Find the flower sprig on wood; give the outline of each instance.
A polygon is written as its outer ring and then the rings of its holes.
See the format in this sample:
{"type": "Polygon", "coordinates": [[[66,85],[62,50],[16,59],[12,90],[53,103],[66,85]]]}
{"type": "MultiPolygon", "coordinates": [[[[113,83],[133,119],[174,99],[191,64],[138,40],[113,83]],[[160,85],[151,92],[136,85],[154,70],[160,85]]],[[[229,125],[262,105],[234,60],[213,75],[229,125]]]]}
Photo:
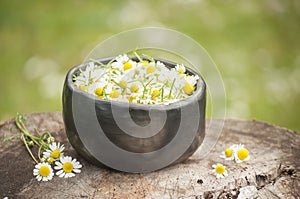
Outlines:
{"type": "Polygon", "coordinates": [[[65,148],[64,145],[58,142],[55,142],[55,138],[52,136],[50,132],[46,131],[43,133],[38,132],[35,128],[35,135],[31,134],[27,129],[25,123],[27,119],[24,115],[18,113],[15,120],[17,126],[21,132],[21,136],[20,137],[26,148],[30,156],[36,164],[33,170],[33,174],[38,181],[48,181],[52,179],[54,174],[54,170],[59,170],[56,173],[57,176],[66,178],[75,176],[75,173],[80,173],[82,166],[79,161],[68,156],[65,157],[63,152],[65,148]],[[36,155],[32,152],[33,146],[38,146],[38,151],[36,155]],[[52,167],[53,164],[55,164],[54,169],[52,167]]]}
{"type": "Polygon", "coordinates": [[[188,97],[195,91],[199,79],[199,75],[193,75],[188,72],[183,64],[178,64],[173,68],[168,68],[164,63],[157,61],[151,57],[146,55],[141,56],[135,52],[130,56],[127,54],[119,55],[106,64],[104,64],[96,60],[92,60],[88,62],[86,67],[73,77],[74,83],[78,88],[91,94],[99,98],[109,100],[123,101],[131,103],[150,104],[167,104],[175,102],[188,97]]]}
{"type": "MultiPolygon", "coordinates": [[[[227,161],[235,160],[236,163],[241,163],[250,159],[249,151],[245,147],[243,144],[234,144],[224,150],[221,154],[220,157],[224,159],[227,161]]],[[[223,164],[219,163],[212,165],[213,169],[212,168],[212,172],[216,177],[217,178],[223,178],[229,175],[228,174],[228,173],[225,166],[223,164]]]]}

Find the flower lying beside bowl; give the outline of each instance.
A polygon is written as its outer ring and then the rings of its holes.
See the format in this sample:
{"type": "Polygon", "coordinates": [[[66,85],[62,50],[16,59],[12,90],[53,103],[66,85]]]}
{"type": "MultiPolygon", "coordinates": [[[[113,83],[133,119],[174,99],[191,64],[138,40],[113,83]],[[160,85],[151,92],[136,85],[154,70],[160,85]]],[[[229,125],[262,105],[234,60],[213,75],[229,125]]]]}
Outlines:
{"type": "Polygon", "coordinates": [[[104,165],[117,170],[136,173],[151,172],[180,162],[191,156],[202,143],[205,133],[206,86],[204,81],[197,73],[181,64],[177,64],[167,61],[146,56],[142,57],[135,53],[132,57],[123,54],[113,58],[103,58],[91,61],[72,68],[67,74],[63,91],[63,117],[69,141],[79,154],[92,163],[103,166],[104,165]]]}

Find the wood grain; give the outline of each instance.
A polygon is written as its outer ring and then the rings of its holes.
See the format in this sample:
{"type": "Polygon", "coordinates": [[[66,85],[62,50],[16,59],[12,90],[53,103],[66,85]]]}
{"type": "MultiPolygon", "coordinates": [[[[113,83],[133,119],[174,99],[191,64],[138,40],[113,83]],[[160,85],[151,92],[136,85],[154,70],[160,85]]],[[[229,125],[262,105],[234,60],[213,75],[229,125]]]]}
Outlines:
{"type": "Polygon", "coordinates": [[[197,152],[185,162],[159,171],[145,174],[132,174],[124,173],[105,168],[96,167],[87,162],[75,152],[68,142],[64,129],[61,113],[35,113],[27,116],[31,132],[36,127],[39,131],[48,130],[55,135],[56,139],[64,143],[66,147],[65,153],[77,158],[83,165],[82,172],[73,178],[65,179],[55,177],[49,182],[38,182],[32,175],[34,164],[22,143],[18,138],[19,132],[12,120],[0,123],[0,197],[18,198],[145,198],[242,198],[246,196],[251,198],[300,198],[300,135],[287,129],[256,121],[247,121],[227,119],[221,135],[213,150],[205,158],[201,158],[197,152]],[[235,143],[244,143],[249,150],[251,157],[250,161],[237,164],[231,161],[224,161],[219,157],[221,150],[235,143]],[[218,180],[211,173],[211,165],[218,162],[227,165],[229,176],[218,180]]]}

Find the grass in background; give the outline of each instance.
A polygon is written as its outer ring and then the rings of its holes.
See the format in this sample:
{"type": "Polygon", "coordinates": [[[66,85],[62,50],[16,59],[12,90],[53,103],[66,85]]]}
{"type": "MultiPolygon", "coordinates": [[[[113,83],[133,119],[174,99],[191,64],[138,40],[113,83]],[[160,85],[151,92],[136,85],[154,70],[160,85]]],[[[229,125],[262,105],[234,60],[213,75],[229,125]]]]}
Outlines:
{"type": "Polygon", "coordinates": [[[275,0],[251,1],[197,1],[193,0],[183,1],[164,1],[160,0],[146,1],[85,1],[81,0],[73,1],[29,1],[1,0],[0,5],[0,69],[1,73],[0,84],[0,120],[5,120],[14,116],[16,112],[26,113],[48,111],[61,111],[61,93],[64,76],[71,67],[81,63],[85,57],[99,42],[116,33],[133,28],[145,26],[159,26],[174,29],[190,36],[205,47],[218,66],[223,78],[227,93],[227,117],[262,120],[299,131],[300,127],[298,120],[299,112],[300,90],[298,82],[300,78],[300,41],[298,37],[300,33],[300,3],[296,0],[279,1],[275,0]]]}

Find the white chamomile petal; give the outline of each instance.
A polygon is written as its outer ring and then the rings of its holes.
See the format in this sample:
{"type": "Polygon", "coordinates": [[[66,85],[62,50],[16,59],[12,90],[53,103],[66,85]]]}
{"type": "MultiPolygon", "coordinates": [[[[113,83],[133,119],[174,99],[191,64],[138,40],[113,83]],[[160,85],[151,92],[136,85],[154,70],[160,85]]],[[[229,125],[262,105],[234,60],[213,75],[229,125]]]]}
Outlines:
{"type": "Polygon", "coordinates": [[[121,68],[123,65],[123,63],[121,62],[114,62],[111,64],[113,68],[121,68]]]}
{"type": "Polygon", "coordinates": [[[55,163],[57,167],[62,167],[62,163],[58,161],[55,162],[55,163]]]}
{"type": "Polygon", "coordinates": [[[55,171],[56,170],[59,170],[63,168],[60,166],[54,166],[55,171]]]}
{"type": "Polygon", "coordinates": [[[61,175],[63,172],[63,170],[59,170],[56,174],[57,175],[61,175]]]}
{"type": "Polygon", "coordinates": [[[65,178],[74,177],[76,175],[73,173],[66,173],[65,176],[65,178]]]}
{"type": "Polygon", "coordinates": [[[54,175],[53,169],[51,167],[49,163],[44,162],[42,163],[37,163],[39,164],[35,165],[35,169],[33,171],[33,175],[37,177],[35,178],[39,181],[48,181],[52,179],[54,175]]]}
{"type": "Polygon", "coordinates": [[[119,62],[123,63],[128,61],[129,59],[129,57],[125,54],[121,55],[120,55],[116,57],[116,61],[119,62]]]}
{"type": "Polygon", "coordinates": [[[162,68],[166,67],[164,66],[166,65],[159,61],[156,62],[157,67],[162,68]]]}
{"type": "Polygon", "coordinates": [[[186,81],[192,85],[195,85],[197,82],[199,78],[199,76],[197,75],[195,76],[188,76],[186,77],[186,81]]]}
{"type": "Polygon", "coordinates": [[[78,173],[82,172],[81,171],[80,169],[73,169],[73,172],[78,173]]]}
{"type": "Polygon", "coordinates": [[[63,172],[59,174],[55,174],[58,175],[60,177],[64,177],[66,173],[63,172]]]}

